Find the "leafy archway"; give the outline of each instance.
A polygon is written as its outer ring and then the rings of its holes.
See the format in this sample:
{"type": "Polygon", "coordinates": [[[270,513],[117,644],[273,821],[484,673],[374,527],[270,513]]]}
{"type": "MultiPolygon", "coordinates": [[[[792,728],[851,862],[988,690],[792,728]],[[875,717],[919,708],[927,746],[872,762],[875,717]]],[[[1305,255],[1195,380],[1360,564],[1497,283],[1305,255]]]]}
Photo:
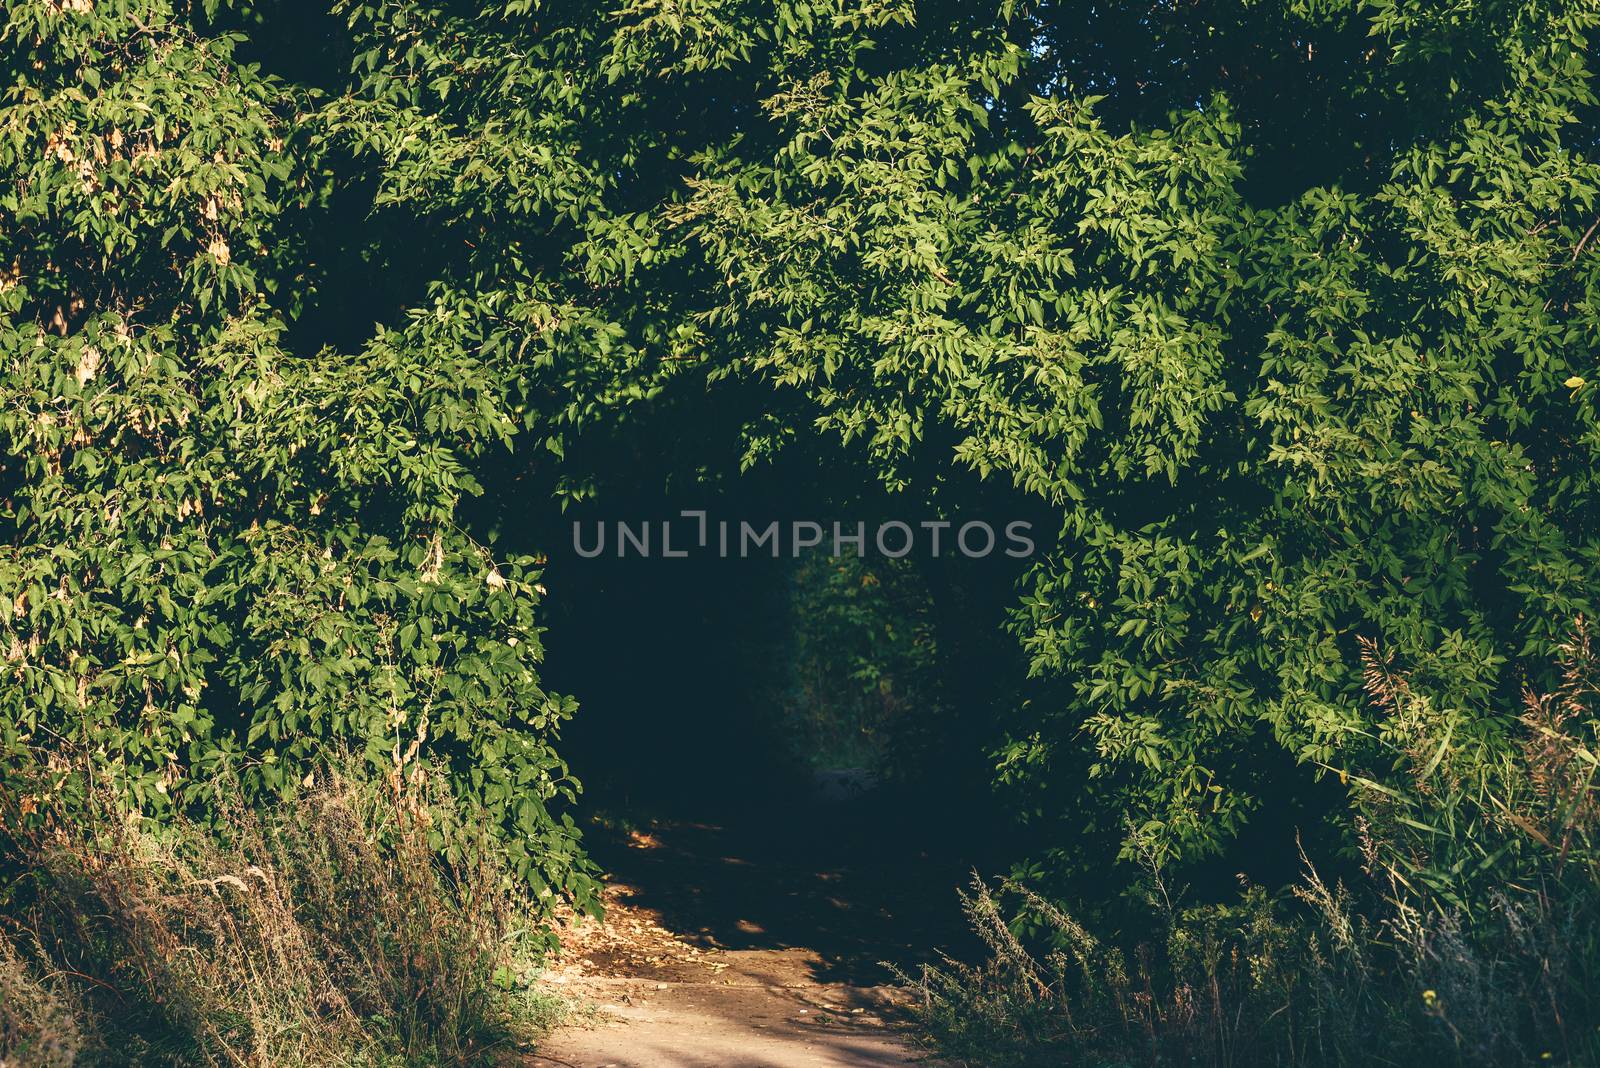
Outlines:
{"type": "Polygon", "coordinates": [[[326,746],[354,745],[381,767],[438,766],[494,816],[527,879],[581,897],[587,885],[563,805],[571,790],[553,738],[572,705],[538,685],[537,562],[497,548],[473,501],[529,488],[577,503],[604,491],[606,471],[584,461],[584,434],[650,414],[670,394],[659,447],[694,438],[709,403],[735,443],[724,476],[827,434],[884,488],[948,517],[980,492],[1051,518],[1008,624],[1028,663],[984,753],[1057,870],[1099,862],[1089,843],[1134,841],[1174,858],[1210,856],[1329,767],[1383,777],[1382,720],[1362,701],[1360,640],[1376,641],[1448,719],[1440,749],[1493,755],[1513,745],[1504,698],[1541,671],[1574,619],[1594,613],[1594,102],[1586,76],[1595,15],[1586,4],[1356,4],[786,4],[628,5],[613,15],[587,3],[339,3],[308,32],[295,6],[39,3],[7,8],[4,231],[0,622],[7,681],[0,700],[8,762],[51,740],[84,739],[131,798],[155,812],[212,797],[217,768],[235,764],[255,791],[287,790],[326,746]]]}

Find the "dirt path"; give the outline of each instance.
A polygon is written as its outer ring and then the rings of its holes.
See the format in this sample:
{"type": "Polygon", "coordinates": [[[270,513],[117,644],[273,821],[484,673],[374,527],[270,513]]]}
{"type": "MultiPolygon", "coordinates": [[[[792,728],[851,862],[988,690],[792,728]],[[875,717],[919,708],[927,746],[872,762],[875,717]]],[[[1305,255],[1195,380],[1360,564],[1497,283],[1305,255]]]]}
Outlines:
{"type": "Polygon", "coordinates": [[[572,986],[598,1006],[593,1019],[564,1027],[542,1045],[532,1063],[591,1068],[870,1068],[919,1064],[925,1060],[885,1017],[895,1011],[880,990],[841,983],[820,983],[808,978],[816,959],[799,950],[743,950],[725,954],[718,977],[699,980],[655,981],[638,978],[591,977],[572,986]]]}
{"type": "Polygon", "coordinates": [[[861,1068],[932,1063],[910,1038],[885,959],[907,967],[959,934],[953,888],[960,875],[933,864],[902,840],[885,847],[882,827],[863,833],[847,805],[791,813],[791,820],[759,821],[753,834],[704,823],[653,823],[596,843],[595,851],[612,872],[606,925],[584,924],[567,932],[562,957],[546,979],[595,1009],[552,1035],[529,1061],[530,1068],[861,1068]]]}

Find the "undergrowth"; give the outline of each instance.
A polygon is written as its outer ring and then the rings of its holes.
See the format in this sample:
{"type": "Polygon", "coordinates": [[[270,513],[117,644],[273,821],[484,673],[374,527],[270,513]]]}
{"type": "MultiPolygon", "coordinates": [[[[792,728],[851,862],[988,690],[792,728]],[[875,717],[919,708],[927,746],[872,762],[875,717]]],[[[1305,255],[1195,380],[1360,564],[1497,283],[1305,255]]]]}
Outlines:
{"type": "Polygon", "coordinates": [[[1563,682],[1550,693],[1525,695],[1516,746],[1496,750],[1472,741],[1471,725],[1429,701],[1372,646],[1365,648],[1367,693],[1382,715],[1372,774],[1341,773],[1353,791],[1362,876],[1354,885],[1326,881],[1307,858],[1301,883],[1275,895],[1248,885],[1232,904],[1185,907],[1150,852],[1142,885],[1161,935],[1134,942],[1098,937],[1059,905],[1015,881],[975,882],[963,899],[968,918],[989,949],[982,964],[947,961],[906,977],[923,1030],[945,1053],[971,1064],[1000,1068],[1053,1065],[1600,1065],[1600,801],[1596,792],[1596,722],[1590,710],[1600,679],[1585,630],[1563,652],[1563,682]]]}
{"type": "Polygon", "coordinates": [[[479,1063],[553,1024],[561,1006],[530,983],[543,945],[487,840],[457,852],[472,859],[446,865],[432,835],[449,800],[427,783],[374,783],[335,771],[307,784],[291,801],[262,812],[235,805],[211,825],[181,822],[157,828],[107,807],[86,819],[38,808],[42,794],[22,791],[9,797],[3,839],[6,884],[0,891],[0,1066],[46,1068],[77,1064],[208,1064],[279,1068],[306,1065],[446,1065],[479,1063]]]}

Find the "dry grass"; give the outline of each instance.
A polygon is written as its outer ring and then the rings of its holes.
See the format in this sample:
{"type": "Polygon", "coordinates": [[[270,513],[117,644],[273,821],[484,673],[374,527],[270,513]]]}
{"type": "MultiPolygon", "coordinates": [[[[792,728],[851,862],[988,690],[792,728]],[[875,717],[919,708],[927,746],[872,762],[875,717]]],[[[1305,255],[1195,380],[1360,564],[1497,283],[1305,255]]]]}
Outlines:
{"type": "Polygon", "coordinates": [[[67,1068],[75,1063],[83,1047],[83,1036],[79,1021],[80,1009],[73,1005],[58,986],[36,977],[25,960],[4,934],[0,934],[0,1064],[9,1068],[67,1068]]]}
{"type": "Polygon", "coordinates": [[[260,814],[239,806],[213,827],[178,824],[154,830],[136,818],[103,819],[86,826],[51,819],[10,837],[7,863],[19,875],[4,901],[0,957],[0,1061],[6,1068],[80,1063],[203,1064],[261,1066],[478,1063],[526,1029],[545,1008],[528,985],[537,941],[524,931],[511,887],[485,840],[457,842],[458,863],[441,863],[434,818],[448,797],[395,796],[385,788],[334,773],[290,802],[260,814]]]}

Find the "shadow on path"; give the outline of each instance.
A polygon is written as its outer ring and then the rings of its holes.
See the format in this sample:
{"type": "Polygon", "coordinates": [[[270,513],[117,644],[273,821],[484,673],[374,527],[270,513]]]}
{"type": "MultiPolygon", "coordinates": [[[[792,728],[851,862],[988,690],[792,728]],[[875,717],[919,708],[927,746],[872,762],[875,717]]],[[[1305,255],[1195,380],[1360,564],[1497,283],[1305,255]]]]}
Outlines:
{"type": "Polygon", "coordinates": [[[929,849],[929,830],[914,806],[902,805],[857,773],[820,776],[810,794],[789,804],[763,804],[715,823],[679,818],[603,825],[590,832],[590,850],[611,875],[606,927],[586,925],[571,933],[552,980],[594,1002],[601,1009],[589,1026],[569,1027],[551,1037],[530,1064],[566,1063],[581,1068],[816,1068],[914,1064],[926,1059],[905,1036],[890,964],[909,970],[940,951],[965,952],[968,937],[955,892],[967,869],[929,849]]]}

